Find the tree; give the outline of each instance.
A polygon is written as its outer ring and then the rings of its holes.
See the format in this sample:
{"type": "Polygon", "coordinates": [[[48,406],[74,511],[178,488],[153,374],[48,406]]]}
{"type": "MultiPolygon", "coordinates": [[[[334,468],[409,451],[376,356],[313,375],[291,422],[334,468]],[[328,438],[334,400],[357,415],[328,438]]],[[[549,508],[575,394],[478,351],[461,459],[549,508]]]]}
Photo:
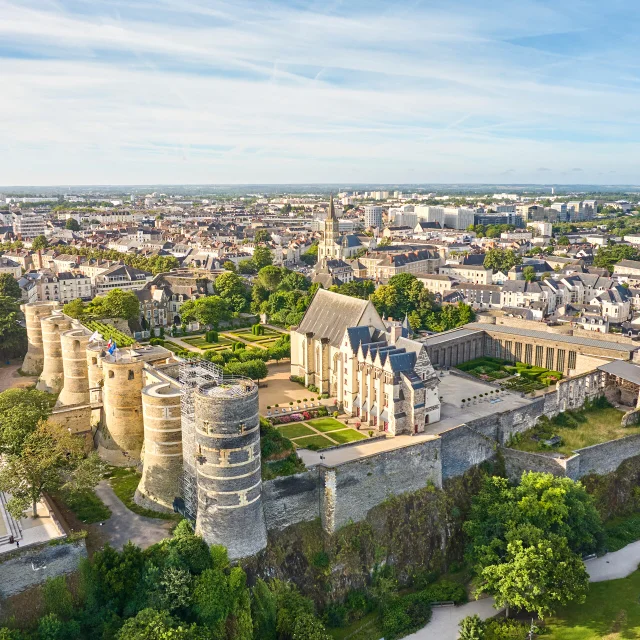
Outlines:
{"type": "Polygon", "coordinates": [[[485,627],[483,622],[477,614],[468,616],[461,620],[459,624],[460,629],[459,633],[458,640],[484,640],[485,636],[485,627]]]}
{"type": "Polygon", "coordinates": [[[276,266],[266,266],[259,270],[258,275],[257,282],[261,284],[265,289],[272,292],[277,290],[285,274],[285,270],[276,266]]]}
{"type": "Polygon", "coordinates": [[[255,243],[265,243],[271,241],[271,235],[267,229],[258,229],[255,234],[254,239],[255,243]]]}
{"type": "Polygon", "coordinates": [[[312,266],[316,264],[318,257],[318,243],[313,243],[305,253],[301,254],[300,258],[303,262],[309,266],[312,266]]]}
{"type": "Polygon", "coordinates": [[[6,296],[0,296],[0,357],[17,357],[24,356],[27,350],[27,337],[26,330],[23,326],[19,324],[20,312],[19,306],[17,302],[14,298],[6,296]]]}
{"type": "Polygon", "coordinates": [[[22,294],[19,284],[16,280],[10,273],[0,273],[0,297],[8,297],[17,300],[21,300],[22,294]]]}
{"type": "Polygon", "coordinates": [[[252,591],[252,615],[254,630],[254,637],[263,640],[277,640],[276,621],[277,623],[277,605],[275,596],[265,581],[259,577],[252,591]]]}
{"type": "Polygon", "coordinates": [[[105,296],[94,299],[90,305],[89,313],[92,309],[96,309],[102,318],[121,318],[129,320],[138,318],[140,314],[140,307],[138,297],[131,291],[125,291],[117,288],[108,292],[105,296]]]}
{"type": "Polygon", "coordinates": [[[507,555],[504,562],[485,567],[481,577],[485,580],[476,593],[488,592],[493,595],[498,606],[507,608],[507,615],[511,606],[536,613],[542,619],[554,613],[559,606],[564,606],[573,601],[584,602],[588,585],[588,575],[582,559],[569,549],[566,538],[552,534],[546,539],[540,539],[530,544],[516,538],[507,544],[507,555]]]}
{"type": "MultiPolygon", "coordinates": [[[[341,294],[363,299],[369,299],[375,290],[375,283],[371,280],[364,279],[362,280],[353,280],[335,287],[335,291],[341,294]]],[[[333,286],[330,290],[334,290],[333,286]]]]}
{"type": "Polygon", "coordinates": [[[245,297],[247,294],[247,287],[243,279],[235,273],[230,271],[220,274],[214,281],[214,289],[218,295],[226,299],[230,298],[237,295],[245,297]]]}
{"type": "Polygon", "coordinates": [[[7,454],[19,454],[26,437],[35,431],[39,423],[49,418],[55,398],[50,394],[33,389],[10,389],[0,393],[0,453],[7,454]]]}
{"type": "Polygon", "coordinates": [[[116,640],[204,640],[211,637],[207,631],[194,624],[181,623],[178,619],[173,617],[166,611],[158,611],[154,609],[148,608],[142,610],[134,617],[127,620],[116,636],[116,640]]]}
{"type": "Polygon", "coordinates": [[[7,504],[8,511],[16,518],[21,518],[26,510],[31,504],[34,518],[37,516],[37,504],[44,492],[66,489],[73,493],[79,493],[94,487],[103,475],[104,466],[95,452],[85,456],[83,440],[60,426],[49,422],[44,422],[39,424],[35,430],[24,438],[20,451],[6,456],[5,464],[0,470],[0,490],[10,493],[12,497],[7,504]]]}
{"type": "Polygon", "coordinates": [[[255,268],[259,272],[262,268],[270,265],[273,263],[273,259],[272,254],[270,249],[266,247],[257,247],[254,251],[252,258],[255,268]]]}
{"type": "Polygon", "coordinates": [[[524,277],[525,281],[530,282],[534,281],[536,278],[536,273],[534,267],[529,265],[524,267],[522,272],[524,277]]]}
{"type": "Polygon", "coordinates": [[[242,274],[254,274],[257,270],[254,261],[250,259],[239,260],[238,268],[238,272],[242,274]]]}
{"type": "Polygon", "coordinates": [[[35,251],[40,251],[46,249],[48,245],[48,242],[45,236],[41,234],[35,237],[32,242],[32,249],[35,251]]]}
{"type": "Polygon", "coordinates": [[[259,359],[255,359],[242,362],[229,362],[224,371],[230,375],[234,375],[251,378],[252,379],[258,381],[267,377],[268,373],[267,366],[263,360],[259,359]]]}
{"type": "Polygon", "coordinates": [[[614,245],[607,247],[600,247],[594,259],[594,265],[598,267],[605,268],[611,272],[615,264],[622,260],[640,260],[640,252],[635,248],[629,245],[614,245]]]}
{"type": "Polygon", "coordinates": [[[308,290],[311,282],[305,276],[300,273],[292,271],[290,271],[284,275],[280,283],[279,288],[283,290],[293,291],[296,290],[308,290]]]}
{"type": "Polygon", "coordinates": [[[486,252],[483,264],[486,269],[491,269],[495,272],[507,272],[514,266],[522,263],[522,257],[514,252],[513,250],[496,248],[494,249],[490,249],[486,252]]]}
{"type": "Polygon", "coordinates": [[[237,272],[237,268],[234,262],[227,260],[222,265],[225,270],[235,273],[237,272]]]}
{"type": "Polygon", "coordinates": [[[557,244],[559,246],[569,246],[570,242],[569,238],[565,235],[561,235],[558,239],[557,244]]]}
{"type": "Polygon", "coordinates": [[[227,302],[220,296],[214,295],[187,301],[180,308],[180,315],[183,322],[191,322],[195,321],[210,328],[217,329],[219,324],[230,319],[231,315],[227,302]]]}
{"type": "Polygon", "coordinates": [[[78,221],[74,218],[70,218],[66,220],[65,229],[70,230],[74,232],[76,232],[80,231],[81,227],[78,221]]]}
{"type": "Polygon", "coordinates": [[[87,310],[87,306],[79,297],[63,305],[63,313],[73,318],[78,319],[83,317],[87,310]]]}

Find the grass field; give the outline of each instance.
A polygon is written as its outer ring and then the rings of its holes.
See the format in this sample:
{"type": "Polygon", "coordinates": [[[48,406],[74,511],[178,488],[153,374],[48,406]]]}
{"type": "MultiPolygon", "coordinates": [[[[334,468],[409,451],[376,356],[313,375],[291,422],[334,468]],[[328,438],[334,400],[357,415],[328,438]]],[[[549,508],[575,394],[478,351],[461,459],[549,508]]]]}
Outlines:
{"type": "Polygon", "coordinates": [[[285,437],[290,439],[302,436],[314,435],[314,431],[305,425],[301,423],[296,423],[292,424],[286,424],[282,426],[277,427],[278,431],[285,437]]]}
{"type": "Polygon", "coordinates": [[[204,337],[198,336],[199,337],[187,338],[183,338],[183,341],[191,345],[199,348],[205,350],[231,345],[232,341],[228,339],[220,336],[218,342],[212,343],[207,342],[204,337]]]}
{"type": "MultiPolygon", "coordinates": [[[[640,427],[629,427],[623,428],[620,424],[623,412],[612,407],[582,411],[572,411],[561,414],[552,420],[552,435],[559,435],[562,439],[562,444],[552,449],[570,456],[577,449],[640,433],[640,427]],[[562,426],[568,419],[571,424],[568,426],[562,426]]],[[[536,432],[536,428],[524,433],[518,442],[513,443],[512,447],[524,451],[535,452],[544,451],[545,449],[542,443],[531,438],[536,432]]]]}
{"type": "Polygon", "coordinates": [[[330,447],[336,446],[333,442],[321,435],[312,435],[314,436],[301,437],[293,441],[296,446],[300,448],[307,448],[313,450],[319,450],[330,447]]]}
{"type": "Polygon", "coordinates": [[[585,604],[573,604],[563,609],[555,616],[547,621],[548,634],[542,636],[547,640],[618,640],[640,638],[640,571],[636,571],[627,578],[590,584],[588,595],[585,604]]]}
{"type": "Polygon", "coordinates": [[[350,428],[339,431],[334,431],[329,434],[332,439],[336,441],[340,444],[344,444],[349,442],[353,442],[366,439],[368,437],[350,428]]]}
{"type": "Polygon", "coordinates": [[[90,490],[80,494],[70,495],[62,493],[58,497],[76,516],[81,522],[89,524],[103,521],[108,519],[111,515],[111,510],[99,498],[94,491],[90,490]]]}
{"type": "Polygon", "coordinates": [[[305,421],[310,425],[320,432],[329,432],[334,431],[338,429],[342,429],[346,426],[343,423],[330,417],[326,417],[305,421]]]}
{"type": "Polygon", "coordinates": [[[176,514],[170,514],[160,513],[141,507],[134,502],[133,498],[141,477],[141,475],[132,469],[111,467],[109,475],[109,481],[115,493],[128,509],[142,516],[153,518],[169,520],[177,520],[181,517],[176,514]]]}

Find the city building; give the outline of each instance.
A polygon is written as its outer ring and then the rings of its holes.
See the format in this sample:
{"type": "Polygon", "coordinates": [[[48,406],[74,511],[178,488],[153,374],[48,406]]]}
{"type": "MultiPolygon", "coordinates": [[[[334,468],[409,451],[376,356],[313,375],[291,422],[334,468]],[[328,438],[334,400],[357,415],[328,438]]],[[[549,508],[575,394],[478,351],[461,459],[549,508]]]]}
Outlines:
{"type": "Polygon", "coordinates": [[[381,206],[371,205],[367,205],[364,209],[364,225],[366,229],[372,228],[376,228],[378,229],[382,227],[382,214],[383,210],[381,206]]]}
{"type": "Polygon", "coordinates": [[[31,240],[40,235],[44,235],[46,227],[44,219],[42,215],[33,213],[25,212],[23,213],[17,212],[13,214],[13,232],[20,240],[31,240]]]}

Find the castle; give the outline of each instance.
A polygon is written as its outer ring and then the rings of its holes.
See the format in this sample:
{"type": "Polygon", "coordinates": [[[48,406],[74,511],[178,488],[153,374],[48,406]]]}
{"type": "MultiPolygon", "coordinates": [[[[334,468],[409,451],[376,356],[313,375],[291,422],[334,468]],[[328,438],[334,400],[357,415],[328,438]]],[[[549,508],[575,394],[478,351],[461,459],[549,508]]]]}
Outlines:
{"type": "Polygon", "coordinates": [[[57,303],[24,304],[29,346],[22,370],[39,377],[38,388],[60,394],[50,419],[83,436],[110,464],[140,468],[143,473],[134,499],[140,505],[160,511],[178,510],[193,521],[197,532],[210,544],[226,545],[232,560],[255,555],[266,547],[267,535],[297,523],[319,519],[327,534],[365,518],[371,509],[392,496],[442,484],[502,451],[509,476],[515,478],[525,469],[546,471],[576,479],[590,473],[609,473],[631,456],[640,455],[639,434],[587,447],[564,459],[509,449],[510,438],[534,426],[539,418],[582,406],[586,400],[604,395],[630,407],[622,423],[635,423],[640,416],[637,347],[630,343],[535,331],[528,326],[478,323],[416,341],[411,338],[407,322],[383,321],[369,302],[319,290],[298,328],[292,330],[292,372],[336,398],[345,411],[379,432],[378,438],[318,452],[298,450],[307,467],[304,472],[263,482],[261,476],[260,432],[257,384],[250,380],[225,376],[220,368],[202,359],[179,359],[161,346],[130,347],[109,356],[102,343],[90,341],[91,330],[60,312],[57,303]],[[521,352],[525,360],[560,363],[567,377],[534,399],[505,391],[494,405],[487,392],[497,388],[449,368],[482,354],[510,358],[521,352]],[[477,390],[485,392],[466,404],[461,400],[477,390]]]}

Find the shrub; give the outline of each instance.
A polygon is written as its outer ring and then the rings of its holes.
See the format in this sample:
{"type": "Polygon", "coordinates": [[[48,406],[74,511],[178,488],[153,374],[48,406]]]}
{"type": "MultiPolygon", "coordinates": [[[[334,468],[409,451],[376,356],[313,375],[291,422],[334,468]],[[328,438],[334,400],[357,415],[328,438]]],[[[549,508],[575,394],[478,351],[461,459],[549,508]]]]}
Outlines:
{"type": "Polygon", "coordinates": [[[318,408],[317,413],[318,417],[324,417],[328,416],[329,413],[327,408],[323,406],[322,406],[318,408]]]}
{"type": "Polygon", "coordinates": [[[289,379],[291,380],[289,381],[295,382],[303,386],[305,385],[305,380],[303,376],[299,376],[291,375],[289,379]]]}
{"type": "Polygon", "coordinates": [[[164,346],[165,342],[164,339],[160,338],[151,338],[149,342],[151,346],[156,346],[156,345],[160,346],[164,346]]]}
{"type": "Polygon", "coordinates": [[[207,343],[217,343],[219,340],[218,332],[214,330],[211,330],[206,332],[206,336],[205,338],[207,343]]]}
{"type": "Polygon", "coordinates": [[[339,416],[339,412],[338,411],[334,411],[332,415],[333,415],[334,418],[337,418],[339,416]]]}
{"type": "Polygon", "coordinates": [[[453,601],[456,605],[467,601],[467,593],[465,589],[461,584],[446,580],[432,584],[423,590],[424,597],[430,602],[438,602],[453,601]]]}
{"type": "Polygon", "coordinates": [[[485,640],[485,624],[477,614],[476,615],[468,616],[461,620],[459,624],[460,629],[459,633],[458,640],[485,640]]]}
{"type": "Polygon", "coordinates": [[[385,640],[395,640],[403,637],[420,629],[428,623],[431,617],[431,605],[422,592],[418,592],[394,598],[385,606],[382,616],[382,627],[385,640]]]}

